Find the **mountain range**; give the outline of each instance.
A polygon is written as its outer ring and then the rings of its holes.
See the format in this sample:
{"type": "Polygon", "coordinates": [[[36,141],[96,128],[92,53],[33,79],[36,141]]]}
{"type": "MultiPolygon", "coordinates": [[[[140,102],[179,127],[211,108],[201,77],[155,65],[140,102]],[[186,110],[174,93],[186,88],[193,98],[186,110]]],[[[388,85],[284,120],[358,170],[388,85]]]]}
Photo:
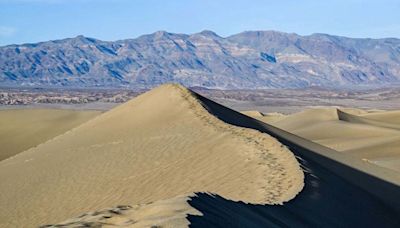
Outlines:
{"type": "Polygon", "coordinates": [[[133,39],[118,40],[110,42],[81,36],[59,40],[28,44],[0,46],[0,86],[47,87],[106,87],[149,88],[168,82],[177,82],[186,86],[225,89],[303,88],[312,87],[346,88],[381,87],[400,83],[400,39],[394,38],[373,39],[365,38],[351,38],[322,34],[314,34],[306,36],[274,31],[248,31],[227,37],[222,37],[211,31],[206,30],[195,34],[179,34],[160,31],[133,39]]]}

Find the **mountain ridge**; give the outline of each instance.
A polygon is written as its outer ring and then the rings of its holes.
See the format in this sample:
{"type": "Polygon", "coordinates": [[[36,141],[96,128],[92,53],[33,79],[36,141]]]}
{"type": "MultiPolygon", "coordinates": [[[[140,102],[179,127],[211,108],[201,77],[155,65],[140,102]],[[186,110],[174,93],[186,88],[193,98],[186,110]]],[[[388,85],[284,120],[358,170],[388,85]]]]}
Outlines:
{"type": "Polygon", "coordinates": [[[373,39],[369,38],[351,38],[317,33],[305,36],[277,31],[247,31],[229,36],[223,38],[211,30],[205,30],[198,33],[190,34],[173,33],[162,31],[143,35],[136,38],[113,41],[105,41],[80,35],[76,37],[30,44],[0,46],[0,84],[7,86],[23,86],[46,87],[54,86],[73,87],[117,87],[150,88],[168,82],[177,82],[187,86],[199,86],[208,88],[225,89],[304,88],[314,86],[336,88],[360,86],[371,87],[380,87],[400,83],[400,39],[392,38],[373,39]]]}

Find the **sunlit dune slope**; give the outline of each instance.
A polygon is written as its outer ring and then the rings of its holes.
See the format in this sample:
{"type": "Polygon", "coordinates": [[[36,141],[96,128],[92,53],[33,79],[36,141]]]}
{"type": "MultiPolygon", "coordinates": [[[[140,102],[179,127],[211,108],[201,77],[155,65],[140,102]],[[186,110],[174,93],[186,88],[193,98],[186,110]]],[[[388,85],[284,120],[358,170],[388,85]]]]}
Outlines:
{"type": "Polygon", "coordinates": [[[293,198],[303,188],[303,173],[293,154],[272,137],[251,129],[237,127],[225,123],[210,114],[188,90],[178,85],[164,85],[144,94],[101,115],[70,131],[36,147],[0,162],[0,205],[8,205],[0,208],[0,226],[17,227],[33,227],[39,225],[59,222],[82,213],[121,204],[133,205],[152,202],[194,192],[212,192],[232,200],[238,200],[258,204],[279,204],[293,198]]]}
{"type": "Polygon", "coordinates": [[[0,111],[0,161],[42,143],[79,125],[99,114],[99,111],[81,111],[67,110],[45,109],[17,109],[15,110],[6,110],[0,111]]]}
{"type": "Polygon", "coordinates": [[[191,194],[186,196],[178,196],[171,198],[143,204],[133,205],[120,205],[89,212],[86,212],[76,217],[70,218],[56,224],[48,224],[41,226],[46,228],[67,227],[129,227],[133,228],[164,227],[188,227],[189,223],[187,216],[193,215],[196,216],[202,216],[201,212],[190,206],[188,202],[195,194],[191,194]]]}

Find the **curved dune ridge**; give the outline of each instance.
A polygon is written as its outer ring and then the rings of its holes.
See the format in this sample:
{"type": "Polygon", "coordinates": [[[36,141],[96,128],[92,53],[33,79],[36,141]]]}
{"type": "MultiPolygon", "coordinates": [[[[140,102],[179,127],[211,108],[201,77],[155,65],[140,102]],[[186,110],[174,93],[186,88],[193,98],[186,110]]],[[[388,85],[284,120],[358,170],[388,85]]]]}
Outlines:
{"type": "Polygon", "coordinates": [[[274,138],[252,129],[243,128],[227,124],[209,113],[206,108],[191,92],[182,86],[167,84],[159,87],[92,119],[80,126],[43,144],[0,162],[0,204],[8,207],[0,207],[0,226],[11,227],[31,227],[59,222],[87,211],[94,211],[116,205],[132,205],[149,203],[171,198],[181,195],[185,196],[194,192],[211,192],[235,201],[242,201],[255,204],[280,204],[293,198],[302,190],[304,175],[294,155],[274,138]]]}

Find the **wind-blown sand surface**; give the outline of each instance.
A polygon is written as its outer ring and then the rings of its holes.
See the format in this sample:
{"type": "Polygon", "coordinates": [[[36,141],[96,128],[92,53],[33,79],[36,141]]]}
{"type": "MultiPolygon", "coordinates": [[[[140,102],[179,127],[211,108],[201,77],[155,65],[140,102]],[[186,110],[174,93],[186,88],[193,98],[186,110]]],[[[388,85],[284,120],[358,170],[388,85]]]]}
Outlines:
{"type": "Polygon", "coordinates": [[[83,123],[102,112],[96,111],[78,111],[54,109],[19,109],[15,110],[4,110],[0,111],[0,161],[12,156],[46,141],[75,127],[83,123]]]}
{"type": "MultiPolygon", "coordinates": [[[[8,205],[0,208],[0,227],[34,227],[40,225],[59,222],[86,212],[121,204],[130,205],[144,204],[181,196],[185,197],[193,192],[212,192],[234,201],[238,200],[255,204],[280,204],[293,198],[303,187],[303,173],[293,154],[284,146],[272,137],[255,130],[229,125],[211,115],[187,89],[176,85],[164,85],[94,118],[76,128],[15,156],[0,162],[0,205],[8,205]]],[[[180,217],[165,224],[189,224],[180,217]]],[[[153,225],[164,224],[165,220],[157,220],[151,220],[153,225]]],[[[134,212],[136,219],[141,217],[134,212]]]]}
{"type": "Polygon", "coordinates": [[[300,136],[349,155],[357,157],[367,162],[373,163],[383,167],[398,171],[400,171],[400,111],[389,111],[369,112],[364,110],[354,109],[344,109],[341,111],[335,108],[316,108],[306,110],[301,112],[286,116],[276,121],[264,121],[266,122],[300,136]]]}

